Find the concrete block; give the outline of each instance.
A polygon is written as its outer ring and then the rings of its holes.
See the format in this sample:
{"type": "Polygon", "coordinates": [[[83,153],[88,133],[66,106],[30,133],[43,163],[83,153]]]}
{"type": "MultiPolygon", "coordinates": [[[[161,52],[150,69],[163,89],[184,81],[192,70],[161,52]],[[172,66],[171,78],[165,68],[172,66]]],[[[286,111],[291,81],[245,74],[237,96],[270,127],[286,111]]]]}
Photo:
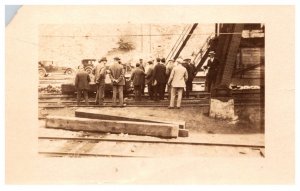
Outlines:
{"type": "Polygon", "coordinates": [[[178,136],[179,125],[173,124],[151,123],[143,122],[121,121],[102,120],[82,118],[72,117],[50,116],[46,116],[46,128],[54,128],[70,130],[79,131],[92,131],[110,133],[118,133],[138,135],[152,136],[169,138],[173,138],[178,136]]]}
{"type": "Polygon", "coordinates": [[[154,117],[142,116],[137,115],[139,114],[129,113],[119,113],[113,114],[106,112],[102,111],[98,109],[80,108],[75,111],[75,116],[77,117],[94,119],[109,120],[131,121],[144,122],[156,123],[169,124],[174,124],[179,125],[180,130],[181,129],[185,129],[185,121],[173,120],[162,119],[154,117]]]}
{"type": "Polygon", "coordinates": [[[234,113],[234,101],[233,99],[229,99],[224,101],[225,100],[215,98],[211,98],[210,103],[210,107],[209,116],[211,117],[223,119],[229,119],[236,120],[237,118],[234,113]]]}

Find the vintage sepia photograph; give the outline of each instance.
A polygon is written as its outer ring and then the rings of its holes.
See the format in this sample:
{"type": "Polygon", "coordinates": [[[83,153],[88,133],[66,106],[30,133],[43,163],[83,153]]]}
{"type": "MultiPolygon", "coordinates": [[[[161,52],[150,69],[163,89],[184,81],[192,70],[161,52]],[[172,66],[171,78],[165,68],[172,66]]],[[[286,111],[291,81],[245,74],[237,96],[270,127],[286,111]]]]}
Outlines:
{"type": "Polygon", "coordinates": [[[125,24],[84,25],[40,25],[39,30],[39,59],[38,63],[39,81],[38,89],[39,93],[38,105],[39,109],[39,155],[58,157],[181,157],[213,156],[244,157],[265,157],[264,134],[264,105],[265,23],[219,23],[203,24],[199,23],[157,24],[146,23],[138,24],[129,22],[125,24]]]}
{"type": "Polygon", "coordinates": [[[8,183],[69,184],[236,184],[284,184],[294,182],[294,112],[294,75],[294,23],[294,6],[114,6],[50,6],[37,6],[25,5],[20,7],[11,22],[6,25],[5,35],[6,63],[6,178],[8,183]],[[285,20],[280,20],[280,15],[285,15],[285,20]],[[281,14],[274,16],[274,11],[281,14]]]}

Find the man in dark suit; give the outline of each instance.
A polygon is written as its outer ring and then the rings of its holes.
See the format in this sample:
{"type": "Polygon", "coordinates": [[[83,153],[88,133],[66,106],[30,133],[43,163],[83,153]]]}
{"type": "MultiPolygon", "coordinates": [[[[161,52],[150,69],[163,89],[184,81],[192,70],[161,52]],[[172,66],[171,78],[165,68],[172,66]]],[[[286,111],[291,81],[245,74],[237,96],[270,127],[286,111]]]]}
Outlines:
{"type": "Polygon", "coordinates": [[[161,61],[162,64],[166,66],[166,59],[164,58],[162,58],[161,61]]]}
{"type": "MultiPolygon", "coordinates": [[[[139,68],[143,71],[145,72],[145,68],[144,65],[143,60],[141,57],[139,60],[139,66],[140,64],[139,68]]],[[[145,84],[142,84],[141,87],[141,94],[144,95],[145,84]]]]}
{"type": "Polygon", "coordinates": [[[109,67],[111,82],[112,80],[113,92],[113,107],[115,107],[117,106],[116,102],[117,92],[119,95],[119,103],[120,107],[124,107],[123,100],[123,87],[125,84],[125,77],[124,79],[125,73],[124,68],[120,63],[119,65],[120,59],[121,58],[115,57],[114,59],[114,63],[109,67]]]}
{"type": "Polygon", "coordinates": [[[192,90],[192,83],[195,76],[195,72],[196,68],[195,68],[194,64],[191,63],[191,59],[189,58],[185,59],[184,60],[184,64],[183,64],[186,69],[187,69],[188,75],[188,80],[186,82],[186,86],[185,97],[188,98],[189,98],[189,94],[192,90]]]}
{"type": "Polygon", "coordinates": [[[156,80],[156,85],[154,89],[154,100],[156,101],[163,100],[164,98],[165,89],[167,80],[166,71],[166,66],[160,63],[160,58],[158,58],[156,59],[157,63],[154,68],[153,71],[153,78],[154,84],[156,80]]]}
{"type": "Polygon", "coordinates": [[[204,66],[204,69],[208,69],[208,71],[206,77],[206,88],[209,93],[211,90],[211,86],[215,84],[220,64],[218,59],[216,58],[215,57],[215,53],[214,51],[210,51],[209,54],[209,59],[206,66],[204,66]]]}
{"type": "Polygon", "coordinates": [[[139,68],[145,72],[145,67],[144,66],[143,59],[140,58],[139,61],[139,68]]]}
{"type": "Polygon", "coordinates": [[[95,103],[101,105],[103,105],[104,97],[105,88],[105,84],[106,66],[107,61],[106,57],[102,57],[99,62],[95,67],[92,72],[95,76],[95,79],[94,79],[97,86],[96,100],[95,103]]]}
{"type": "Polygon", "coordinates": [[[138,63],[137,62],[136,67],[133,71],[131,75],[131,78],[130,78],[133,82],[135,98],[136,101],[141,101],[141,88],[145,83],[145,75],[144,71],[140,68],[140,64],[138,63]]]}
{"type": "Polygon", "coordinates": [[[91,82],[89,74],[86,72],[82,66],[79,66],[78,69],[78,71],[75,78],[75,87],[77,91],[77,105],[80,105],[81,95],[83,93],[86,105],[89,105],[88,98],[88,94],[89,84],[90,80],[91,82]]]}
{"type": "Polygon", "coordinates": [[[151,101],[152,100],[154,99],[153,95],[154,91],[153,80],[153,70],[154,68],[153,63],[152,61],[148,61],[149,66],[148,67],[146,74],[145,80],[147,85],[149,97],[151,101]]]}

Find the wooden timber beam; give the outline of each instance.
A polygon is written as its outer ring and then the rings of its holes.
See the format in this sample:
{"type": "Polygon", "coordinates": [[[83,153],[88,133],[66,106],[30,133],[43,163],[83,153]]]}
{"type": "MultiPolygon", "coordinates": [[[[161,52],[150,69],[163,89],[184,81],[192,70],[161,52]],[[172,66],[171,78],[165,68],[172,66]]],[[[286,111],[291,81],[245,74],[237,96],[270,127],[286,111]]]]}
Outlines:
{"type": "Polygon", "coordinates": [[[196,28],[198,24],[199,23],[194,23],[191,29],[181,45],[179,49],[175,55],[174,58],[175,61],[179,56],[181,52],[190,38],[196,28]]]}
{"type": "Polygon", "coordinates": [[[145,122],[154,123],[171,124],[175,124],[180,126],[178,127],[184,129],[186,124],[185,125],[185,121],[175,120],[162,119],[160,118],[149,116],[142,116],[138,114],[121,112],[122,111],[120,111],[114,115],[108,112],[105,112],[98,109],[90,109],[80,108],[75,111],[75,116],[78,117],[95,119],[108,120],[128,121],[145,122]]]}
{"type": "Polygon", "coordinates": [[[119,133],[136,135],[151,136],[169,138],[174,138],[178,137],[179,129],[179,125],[173,124],[151,123],[143,122],[121,121],[100,120],[83,118],[72,117],[50,116],[46,116],[46,128],[53,128],[70,130],[79,131],[92,131],[108,133],[114,133],[121,134],[119,133]]]}
{"type": "Polygon", "coordinates": [[[224,65],[223,70],[221,74],[221,79],[219,84],[222,86],[226,86],[227,88],[231,82],[231,80],[234,69],[236,58],[239,48],[241,40],[242,33],[244,26],[243,24],[235,24],[233,28],[233,34],[231,34],[231,38],[229,42],[227,52],[225,56],[224,65]]]}

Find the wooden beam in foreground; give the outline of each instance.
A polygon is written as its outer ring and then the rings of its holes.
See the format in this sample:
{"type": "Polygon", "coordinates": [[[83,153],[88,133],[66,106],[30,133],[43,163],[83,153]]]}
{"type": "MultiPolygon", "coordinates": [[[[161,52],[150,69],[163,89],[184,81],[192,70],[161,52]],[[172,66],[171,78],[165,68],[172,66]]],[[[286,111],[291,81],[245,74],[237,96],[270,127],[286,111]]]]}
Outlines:
{"type": "Polygon", "coordinates": [[[82,118],[71,117],[51,116],[46,116],[46,128],[54,128],[70,130],[79,131],[95,131],[109,133],[115,133],[119,134],[120,133],[136,135],[153,136],[157,137],[174,138],[178,136],[179,129],[179,125],[173,124],[152,123],[144,122],[120,121],[103,120],[82,118]]]}
{"type": "Polygon", "coordinates": [[[112,114],[108,112],[101,111],[100,109],[80,108],[75,111],[75,116],[77,117],[94,119],[109,120],[129,121],[144,122],[154,123],[169,124],[174,124],[179,125],[179,128],[184,129],[185,129],[185,121],[174,120],[162,119],[156,117],[146,116],[140,116],[137,114],[133,113],[129,113],[127,114],[123,112],[123,113],[112,114]]]}

